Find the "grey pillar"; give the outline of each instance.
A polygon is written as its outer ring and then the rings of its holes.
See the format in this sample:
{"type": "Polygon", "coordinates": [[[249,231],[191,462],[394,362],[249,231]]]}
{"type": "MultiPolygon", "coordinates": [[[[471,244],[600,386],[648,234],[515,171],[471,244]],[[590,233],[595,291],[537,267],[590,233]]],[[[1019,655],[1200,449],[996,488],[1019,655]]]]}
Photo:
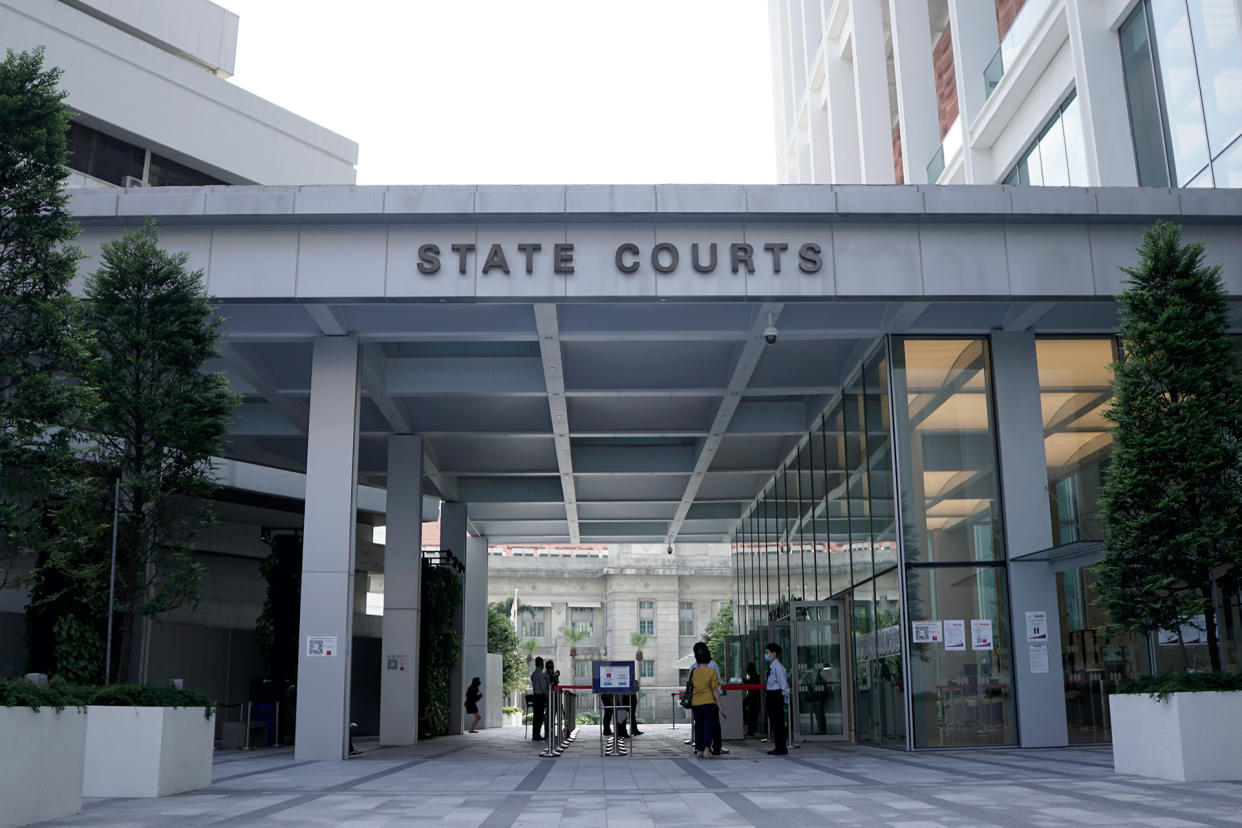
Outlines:
{"type": "MultiPolygon", "coordinates": [[[[466,530],[466,504],[454,502],[443,502],[441,512],[440,548],[450,550],[462,563],[467,561],[466,530]]],[[[463,683],[463,660],[460,653],[450,675],[449,734],[459,734],[463,732],[464,694],[466,685],[471,677],[466,677],[463,683]]],[[[454,622],[455,628],[463,645],[465,641],[463,625],[464,616],[465,586],[464,579],[460,579],[463,586],[463,600],[454,614],[454,622]]]]}
{"type": "Polygon", "coordinates": [[[1063,675],[1061,664],[1060,620],[1054,571],[1047,562],[1013,562],[1014,557],[1052,546],[1051,519],[1034,335],[1030,332],[1010,333],[995,332],[991,335],[993,375],[1006,549],[1008,554],[1014,665],[1019,733],[1022,747],[1062,746],[1068,744],[1063,675]],[[1025,612],[1042,611],[1047,613],[1048,635],[1047,645],[1048,673],[1033,673],[1026,634],[1025,612]]]}
{"type": "MultiPolygon", "coordinates": [[[[467,537],[465,561],[466,569],[462,603],[463,614],[462,658],[464,687],[476,676],[486,682],[486,662],[488,623],[487,610],[487,566],[488,562],[487,541],[486,537],[467,537]]],[[[495,698],[486,697],[483,704],[493,706],[500,701],[495,698]]]]}
{"type": "Polygon", "coordinates": [[[380,694],[380,743],[384,745],[411,745],[418,742],[418,694],[420,667],[419,654],[421,591],[421,516],[423,464],[423,442],[421,436],[395,435],[388,440],[384,601],[380,694]]]}
{"type": "Polygon", "coordinates": [[[295,755],[296,760],[344,759],[348,745],[349,695],[355,551],[357,469],[360,393],[360,351],[356,337],[321,337],[314,340],[309,421],[299,637],[298,708],[295,755]]]}
{"type": "Polygon", "coordinates": [[[906,184],[927,184],[927,165],[940,144],[939,114],[931,38],[931,27],[927,0],[889,0],[889,16],[893,49],[904,178],[906,184]]]}

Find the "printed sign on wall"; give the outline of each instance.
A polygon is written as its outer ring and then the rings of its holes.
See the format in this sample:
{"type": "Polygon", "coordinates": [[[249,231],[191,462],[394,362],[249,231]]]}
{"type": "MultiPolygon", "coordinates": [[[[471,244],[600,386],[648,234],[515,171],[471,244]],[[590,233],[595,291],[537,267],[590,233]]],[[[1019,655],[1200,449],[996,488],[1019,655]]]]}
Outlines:
{"type": "Polygon", "coordinates": [[[912,643],[917,644],[929,644],[938,643],[943,640],[942,622],[937,620],[912,621],[912,643]]]}
{"type": "Polygon", "coordinates": [[[306,645],[306,655],[309,657],[334,657],[337,652],[337,637],[334,633],[330,635],[308,635],[306,645]]]}

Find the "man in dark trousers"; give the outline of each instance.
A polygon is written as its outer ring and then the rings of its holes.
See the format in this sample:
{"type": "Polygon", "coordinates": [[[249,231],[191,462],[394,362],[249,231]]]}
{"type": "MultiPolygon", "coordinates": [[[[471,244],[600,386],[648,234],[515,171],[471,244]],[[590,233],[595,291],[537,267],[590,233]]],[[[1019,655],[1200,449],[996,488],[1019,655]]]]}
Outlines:
{"type": "Polygon", "coordinates": [[[765,695],[765,705],[770,732],[774,748],[767,752],[771,755],[787,755],[787,730],[785,718],[785,708],[789,700],[790,692],[785,668],[780,662],[781,647],[774,642],[768,644],[765,650],[764,657],[768,664],[765,695]]]}
{"type": "Polygon", "coordinates": [[[535,658],[535,671],[530,675],[531,687],[530,698],[533,710],[532,739],[539,741],[546,737],[545,731],[549,683],[549,679],[544,667],[544,661],[541,656],[535,658]]]}

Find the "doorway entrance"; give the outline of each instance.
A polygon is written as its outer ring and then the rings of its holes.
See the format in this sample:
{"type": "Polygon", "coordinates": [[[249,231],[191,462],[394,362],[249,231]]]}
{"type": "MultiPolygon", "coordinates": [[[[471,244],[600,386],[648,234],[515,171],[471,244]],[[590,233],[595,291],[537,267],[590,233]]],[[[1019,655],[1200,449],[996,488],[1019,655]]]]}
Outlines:
{"type": "Polygon", "coordinates": [[[850,719],[848,663],[846,641],[848,616],[842,599],[810,602],[793,602],[791,606],[791,643],[789,663],[791,736],[795,740],[849,741],[850,736],[850,719]]]}

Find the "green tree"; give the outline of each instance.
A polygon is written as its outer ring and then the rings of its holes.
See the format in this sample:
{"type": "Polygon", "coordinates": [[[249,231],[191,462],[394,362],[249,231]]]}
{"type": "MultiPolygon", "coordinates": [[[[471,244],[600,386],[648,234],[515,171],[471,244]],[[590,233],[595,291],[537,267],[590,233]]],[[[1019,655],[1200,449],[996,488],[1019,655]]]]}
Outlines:
{"type": "Polygon", "coordinates": [[[501,654],[503,667],[502,679],[505,696],[523,691],[527,683],[527,677],[517,634],[501,602],[493,602],[488,605],[488,629],[487,652],[501,654]]]}
{"type": "Polygon", "coordinates": [[[101,268],[87,280],[84,319],[99,354],[82,377],[100,396],[92,418],[95,462],[113,479],[121,480],[116,586],[118,678],[138,679],[133,658],[137,620],[197,600],[202,567],[194,560],[190,543],[197,528],[212,521],[211,496],[217,487],[210,460],[221,452],[228,418],[239,401],[222,374],[203,372],[205,362],[217,356],[220,319],[213,314],[200,271],[187,271],[187,253],[171,254],[160,249],[157,228],[149,218],[143,228],[103,244],[101,268]]]}
{"type": "Polygon", "coordinates": [[[703,641],[708,647],[713,657],[719,664],[724,665],[726,650],[726,638],[735,633],[733,613],[733,602],[730,598],[726,603],[721,606],[715,618],[709,621],[705,628],[703,641]]]}
{"type": "Polygon", "coordinates": [[[1181,245],[1179,227],[1161,221],[1144,233],[1138,268],[1126,268],[1129,286],[1120,297],[1122,353],[1113,365],[1115,404],[1107,415],[1114,425],[1115,446],[1105,478],[1101,500],[1108,550],[1098,568],[1099,604],[1111,614],[1115,628],[1137,630],[1176,629],[1199,614],[1205,615],[1212,669],[1221,669],[1213,597],[1220,574],[1242,564],[1242,464],[1238,455],[1242,436],[1242,397],[1228,330],[1227,296],[1219,278],[1219,268],[1204,265],[1202,244],[1181,245]]]}
{"type": "Polygon", "coordinates": [[[521,642],[520,649],[524,656],[525,663],[529,667],[539,647],[539,642],[535,639],[526,639],[521,642]]]}
{"type": "Polygon", "coordinates": [[[55,673],[75,681],[99,680],[103,665],[101,625],[106,598],[101,601],[97,539],[99,527],[92,510],[97,493],[72,446],[78,425],[89,406],[90,394],[72,380],[87,357],[87,341],[75,324],[78,303],[68,290],[81,254],[72,244],[79,230],[68,209],[63,185],[68,174],[66,138],[70,114],[63,104],[65,93],[58,88],[60,70],[43,68],[43,51],[8,53],[0,66],[0,586],[28,587],[26,634],[29,671],[55,673]]]}
{"type": "Polygon", "coordinates": [[[574,675],[574,663],[577,657],[577,644],[588,637],[587,630],[572,625],[562,626],[559,630],[560,634],[570,645],[570,665],[571,669],[570,676],[574,675]]]}
{"type": "Polygon", "coordinates": [[[643,656],[642,648],[649,642],[649,635],[644,633],[633,632],[630,637],[631,644],[636,648],[635,657],[637,661],[643,661],[643,656]]]}

